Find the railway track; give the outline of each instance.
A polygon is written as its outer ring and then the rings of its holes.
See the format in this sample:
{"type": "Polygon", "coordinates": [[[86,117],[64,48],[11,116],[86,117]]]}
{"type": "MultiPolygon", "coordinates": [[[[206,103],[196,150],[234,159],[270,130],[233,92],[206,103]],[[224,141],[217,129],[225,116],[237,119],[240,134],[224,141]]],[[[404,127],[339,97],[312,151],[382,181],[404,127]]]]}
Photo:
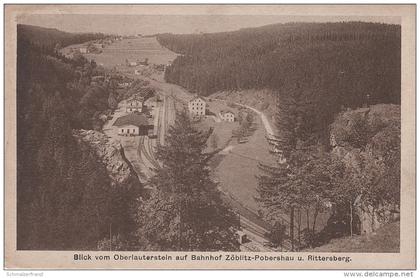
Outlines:
{"type": "Polygon", "coordinates": [[[144,136],[140,136],[139,141],[139,154],[141,158],[141,154],[143,154],[147,161],[156,169],[160,167],[159,163],[154,159],[147,149],[145,143],[145,138],[144,136]]]}
{"type": "Polygon", "coordinates": [[[158,165],[160,165],[157,159],[156,158],[154,149],[156,148],[153,146],[153,142],[150,138],[146,141],[148,141],[148,145],[149,153],[152,159],[158,163],[158,165]]]}
{"type": "Polygon", "coordinates": [[[165,96],[164,101],[164,107],[163,124],[163,144],[165,144],[165,138],[164,138],[167,131],[168,121],[168,98],[169,97],[165,96]]]}
{"type": "MultiPolygon", "coordinates": [[[[154,151],[153,141],[151,139],[144,136],[140,136],[139,139],[139,148],[138,146],[139,157],[143,162],[144,165],[146,161],[156,169],[162,167],[156,158],[154,151]]],[[[156,116],[158,117],[156,131],[157,138],[156,139],[156,145],[158,146],[165,143],[163,138],[167,128],[168,114],[168,97],[164,95],[164,101],[162,106],[159,106],[159,110],[157,111],[156,116]]]]}
{"type": "Polygon", "coordinates": [[[159,113],[155,113],[155,117],[159,117],[158,118],[156,129],[156,136],[157,134],[156,142],[157,146],[160,146],[161,140],[160,141],[161,135],[161,119],[162,117],[160,116],[161,112],[161,105],[159,105],[159,111],[156,111],[159,113]]]}

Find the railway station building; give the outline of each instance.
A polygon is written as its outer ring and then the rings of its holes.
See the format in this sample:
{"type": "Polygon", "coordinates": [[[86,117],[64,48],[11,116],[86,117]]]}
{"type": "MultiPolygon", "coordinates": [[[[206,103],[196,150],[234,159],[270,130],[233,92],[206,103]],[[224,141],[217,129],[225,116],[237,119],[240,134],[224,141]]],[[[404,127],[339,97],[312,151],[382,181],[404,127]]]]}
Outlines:
{"type": "Polygon", "coordinates": [[[147,118],[143,115],[139,114],[133,114],[135,113],[127,115],[117,118],[118,119],[114,122],[113,126],[116,126],[118,129],[118,135],[125,136],[131,136],[148,135],[148,130],[153,129],[153,125],[150,124],[147,118]]]}

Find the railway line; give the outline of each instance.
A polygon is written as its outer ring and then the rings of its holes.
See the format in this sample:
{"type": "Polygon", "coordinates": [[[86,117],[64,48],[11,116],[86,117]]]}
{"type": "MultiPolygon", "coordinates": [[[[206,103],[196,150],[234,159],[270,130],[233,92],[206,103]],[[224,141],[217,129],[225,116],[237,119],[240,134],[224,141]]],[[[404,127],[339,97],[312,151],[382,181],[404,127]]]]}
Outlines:
{"type": "Polygon", "coordinates": [[[153,146],[153,139],[152,141],[149,137],[148,139],[148,145],[149,153],[152,159],[155,161],[160,165],[157,159],[156,160],[155,151],[155,146],[153,146]]]}
{"type": "MultiPolygon", "coordinates": [[[[150,149],[149,151],[147,147],[146,149],[146,142],[145,144],[146,137],[144,136],[140,136],[139,139],[139,154],[141,158],[141,155],[144,155],[145,159],[156,169],[160,168],[160,164],[154,159],[150,153],[150,149]]],[[[146,139],[149,140],[149,138],[146,139]]]]}
{"type": "MultiPolygon", "coordinates": [[[[157,117],[156,132],[157,137],[155,143],[156,146],[163,145],[164,143],[164,137],[168,127],[169,116],[169,97],[164,95],[164,101],[162,105],[156,106],[157,111],[154,116],[157,117]]],[[[161,167],[161,166],[155,155],[155,147],[151,138],[144,136],[139,136],[139,148],[138,150],[140,159],[142,159],[144,164],[149,164],[153,166],[153,168],[157,169],[161,167]]]]}

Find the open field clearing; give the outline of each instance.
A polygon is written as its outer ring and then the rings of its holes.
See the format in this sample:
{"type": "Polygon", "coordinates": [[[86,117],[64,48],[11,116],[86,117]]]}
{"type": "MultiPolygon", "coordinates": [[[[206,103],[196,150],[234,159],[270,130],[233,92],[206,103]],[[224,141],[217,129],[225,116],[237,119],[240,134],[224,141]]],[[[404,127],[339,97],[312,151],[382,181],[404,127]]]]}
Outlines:
{"type": "Polygon", "coordinates": [[[96,63],[108,68],[123,66],[125,66],[126,59],[131,62],[132,61],[143,60],[147,58],[149,63],[156,64],[168,64],[176,58],[177,54],[176,54],[161,46],[154,37],[150,37],[146,38],[124,39],[120,41],[117,41],[110,45],[102,49],[103,52],[99,54],[84,54],[85,57],[89,59],[94,59],[96,63]]]}
{"type": "Polygon", "coordinates": [[[215,170],[215,174],[220,181],[222,188],[233,195],[242,203],[256,212],[258,207],[254,198],[257,194],[256,190],[257,182],[256,175],[260,174],[258,167],[259,162],[274,164],[275,162],[273,158],[269,153],[268,148],[268,144],[265,138],[265,130],[262,125],[260,119],[256,118],[257,129],[253,135],[249,137],[249,142],[242,144],[238,144],[236,141],[232,140],[233,147],[228,153],[224,155],[222,160],[215,170]]]}
{"type": "Polygon", "coordinates": [[[207,142],[207,147],[205,151],[208,152],[214,151],[216,149],[225,148],[231,140],[232,136],[232,131],[240,126],[239,125],[238,122],[215,122],[213,118],[209,117],[202,120],[196,124],[196,127],[206,133],[210,128],[213,128],[213,132],[210,136],[207,142]]]}

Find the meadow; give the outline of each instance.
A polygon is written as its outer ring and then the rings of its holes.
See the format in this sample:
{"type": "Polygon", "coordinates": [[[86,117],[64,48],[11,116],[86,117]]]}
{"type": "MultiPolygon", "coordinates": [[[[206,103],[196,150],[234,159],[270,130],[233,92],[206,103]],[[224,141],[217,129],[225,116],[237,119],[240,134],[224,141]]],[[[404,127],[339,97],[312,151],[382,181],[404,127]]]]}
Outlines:
{"type": "Polygon", "coordinates": [[[160,45],[154,37],[140,38],[124,39],[120,41],[116,41],[102,49],[102,53],[98,54],[94,54],[92,53],[83,55],[87,58],[95,60],[97,64],[99,64],[107,68],[121,67],[125,67],[126,58],[129,62],[142,61],[147,58],[149,63],[156,64],[163,64],[165,65],[170,63],[178,56],[175,53],[160,45]]]}

